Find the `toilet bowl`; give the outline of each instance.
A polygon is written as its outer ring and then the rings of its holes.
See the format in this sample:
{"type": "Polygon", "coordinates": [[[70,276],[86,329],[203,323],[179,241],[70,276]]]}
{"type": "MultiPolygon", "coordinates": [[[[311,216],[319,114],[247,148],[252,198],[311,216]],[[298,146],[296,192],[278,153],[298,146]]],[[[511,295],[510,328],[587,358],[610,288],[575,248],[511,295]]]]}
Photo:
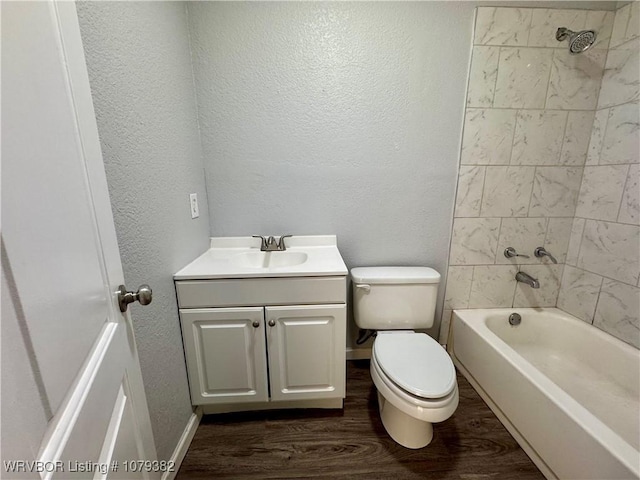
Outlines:
{"type": "Polygon", "coordinates": [[[438,343],[426,334],[410,332],[380,332],[374,342],[370,366],[371,376],[378,393],[378,403],[382,422],[390,436],[398,443],[408,448],[415,449],[425,447],[431,442],[433,435],[433,423],[441,422],[449,418],[456,410],[459,398],[454,366],[446,352],[438,343]]]}
{"type": "Polygon", "coordinates": [[[449,418],[457,407],[459,399],[455,368],[447,352],[431,337],[423,333],[416,333],[413,328],[428,328],[433,325],[440,274],[429,267],[358,267],[351,270],[354,292],[354,317],[357,325],[362,329],[375,330],[378,334],[373,344],[370,368],[372,379],[377,389],[380,415],[385,429],[396,442],[408,448],[416,449],[424,447],[430,443],[433,437],[433,423],[441,422],[449,418]]]}

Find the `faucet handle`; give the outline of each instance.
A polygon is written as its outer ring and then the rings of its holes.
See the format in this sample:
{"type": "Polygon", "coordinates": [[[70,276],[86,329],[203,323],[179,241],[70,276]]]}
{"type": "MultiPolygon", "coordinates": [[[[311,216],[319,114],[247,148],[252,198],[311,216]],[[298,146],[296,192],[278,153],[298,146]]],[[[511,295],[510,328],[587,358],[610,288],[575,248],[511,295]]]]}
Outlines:
{"type": "Polygon", "coordinates": [[[519,254],[517,252],[513,247],[507,247],[504,251],[504,255],[506,258],[521,257],[526,258],[530,258],[530,256],[529,255],[519,254]]]}
{"type": "Polygon", "coordinates": [[[534,255],[539,258],[546,256],[555,264],[557,264],[558,263],[556,258],[551,254],[543,247],[537,247],[534,251],[534,255]]]}
{"type": "Polygon", "coordinates": [[[265,237],[260,235],[252,235],[253,238],[260,238],[261,240],[261,249],[263,252],[266,248],[267,246],[267,241],[265,237]]]}
{"type": "Polygon", "coordinates": [[[286,235],[282,235],[277,242],[278,249],[282,251],[284,251],[286,250],[286,246],[284,240],[286,238],[292,237],[294,235],[288,234],[286,235]]]}

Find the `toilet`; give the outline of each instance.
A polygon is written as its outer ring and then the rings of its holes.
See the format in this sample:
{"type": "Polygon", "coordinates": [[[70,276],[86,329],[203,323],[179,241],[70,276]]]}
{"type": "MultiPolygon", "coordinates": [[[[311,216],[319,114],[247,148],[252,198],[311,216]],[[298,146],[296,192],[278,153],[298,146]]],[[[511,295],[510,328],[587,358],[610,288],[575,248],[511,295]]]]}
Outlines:
{"type": "Polygon", "coordinates": [[[377,334],[373,344],[370,366],[372,379],[377,389],[380,415],[385,429],[396,442],[408,448],[415,449],[427,446],[433,438],[433,423],[441,422],[449,418],[457,407],[459,399],[455,368],[447,352],[429,335],[412,331],[433,326],[440,274],[430,267],[358,267],[351,270],[353,286],[354,314],[356,324],[362,329],[375,330],[377,334]]]}

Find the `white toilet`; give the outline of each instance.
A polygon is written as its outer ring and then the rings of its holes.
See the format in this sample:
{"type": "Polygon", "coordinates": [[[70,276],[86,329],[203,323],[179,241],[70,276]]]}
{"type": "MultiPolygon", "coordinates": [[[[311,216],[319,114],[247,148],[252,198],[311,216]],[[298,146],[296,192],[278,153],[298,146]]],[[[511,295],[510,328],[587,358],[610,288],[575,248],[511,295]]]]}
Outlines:
{"type": "Polygon", "coordinates": [[[428,267],[358,267],[351,270],[353,285],[354,310],[355,322],[361,329],[377,330],[377,336],[373,344],[370,368],[372,379],[377,389],[381,419],[389,435],[398,443],[408,448],[417,449],[429,444],[433,436],[432,423],[441,422],[449,418],[455,411],[459,400],[455,369],[449,355],[436,341],[426,334],[413,332],[414,328],[424,329],[433,326],[440,273],[428,267]]]}

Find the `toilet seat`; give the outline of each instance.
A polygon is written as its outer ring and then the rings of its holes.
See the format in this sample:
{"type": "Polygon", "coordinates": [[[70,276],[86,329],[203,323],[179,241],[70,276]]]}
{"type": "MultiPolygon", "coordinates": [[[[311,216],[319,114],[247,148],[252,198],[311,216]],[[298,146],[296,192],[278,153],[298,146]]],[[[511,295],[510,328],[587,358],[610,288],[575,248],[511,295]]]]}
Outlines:
{"type": "Polygon", "coordinates": [[[372,359],[383,375],[399,389],[412,396],[426,401],[442,399],[450,395],[456,387],[456,375],[452,360],[443,348],[433,339],[424,333],[406,332],[379,332],[373,346],[372,359]]]}

